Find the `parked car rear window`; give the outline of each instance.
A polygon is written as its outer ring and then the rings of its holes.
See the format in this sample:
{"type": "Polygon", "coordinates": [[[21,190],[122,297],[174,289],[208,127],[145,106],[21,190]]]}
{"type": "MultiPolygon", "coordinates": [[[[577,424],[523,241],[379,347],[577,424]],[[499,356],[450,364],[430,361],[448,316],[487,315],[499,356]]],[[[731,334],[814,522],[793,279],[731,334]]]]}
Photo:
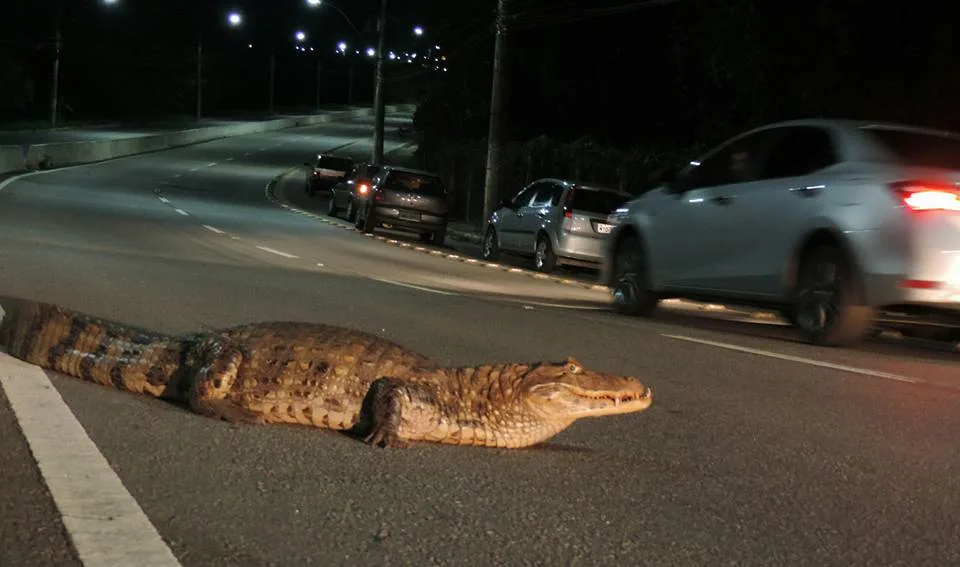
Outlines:
{"type": "Polygon", "coordinates": [[[607,214],[611,213],[625,203],[629,197],[608,191],[596,190],[588,190],[579,188],[574,190],[571,206],[574,210],[578,210],[601,214],[607,214]]]}
{"type": "Polygon", "coordinates": [[[445,191],[440,178],[395,171],[389,175],[384,184],[384,188],[412,192],[430,196],[443,196],[445,191]]]}
{"type": "Polygon", "coordinates": [[[900,130],[871,127],[863,129],[868,132],[887,150],[903,161],[911,165],[951,169],[956,170],[960,169],[960,139],[932,134],[912,132],[900,130]]]}
{"type": "Polygon", "coordinates": [[[353,162],[350,159],[325,156],[318,159],[316,167],[319,168],[347,172],[351,170],[353,166],[353,162]]]}

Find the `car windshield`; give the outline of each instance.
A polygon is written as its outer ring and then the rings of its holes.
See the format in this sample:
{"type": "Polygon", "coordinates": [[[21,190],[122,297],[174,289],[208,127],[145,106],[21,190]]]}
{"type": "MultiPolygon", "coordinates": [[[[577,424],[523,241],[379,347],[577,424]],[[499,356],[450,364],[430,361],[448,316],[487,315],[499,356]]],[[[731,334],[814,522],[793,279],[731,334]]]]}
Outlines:
{"type": "Polygon", "coordinates": [[[627,201],[629,197],[611,191],[595,190],[590,190],[579,188],[574,191],[571,206],[574,210],[577,210],[600,214],[607,214],[611,213],[627,201]]]}
{"type": "Polygon", "coordinates": [[[383,187],[389,189],[407,191],[430,196],[444,196],[444,188],[440,179],[436,177],[420,175],[411,173],[394,171],[388,177],[383,187]]]}
{"type": "Polygon", "coordinates": [[[960,170],[960,139],[956,138],[926,133],[922,133],[900,130],[871,127],[864,129],[888,151],[903,161],[911,165],[960,170]]]}
{"type": "Polygon", "coordinates": [[[319,168],[345,172],[350,171],[353,165],[352,161],[346,158],[323,156],[318,159],[315,167],[319,168]]]}

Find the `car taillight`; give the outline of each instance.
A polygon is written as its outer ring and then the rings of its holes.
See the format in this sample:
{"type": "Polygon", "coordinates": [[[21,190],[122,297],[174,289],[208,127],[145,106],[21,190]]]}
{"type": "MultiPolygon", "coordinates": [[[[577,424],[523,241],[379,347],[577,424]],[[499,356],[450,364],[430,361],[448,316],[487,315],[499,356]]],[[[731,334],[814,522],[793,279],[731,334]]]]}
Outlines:
{"type": "Polygon", "coordinates": [[[384,193],[377,192],[374,197],[374,200],[377,201],[383,201],[385,198],[383,194],[384,193]]]}
{"type": "Polygon", "coordinates": [[[568,219],[573,217],[572,209],[573,197],[576,190],[575,187],[570,188],[565,197],[563,205],[563,216],[568,219]]]}
{"type": "Polygon", "coordinates": [[[369,191],[369,186],[366,184],[360,184],[357,189],[360,194],[365,194],[369,191]]]}
{"type": "Polygon", "coordinates": [[[936,210],[960,212],[960,189],[950,185],[932,183],[910,182],[901,182],[892,184],[892,188],[900,197],[905,205],[913,211],[925,211],[936,210]]]}

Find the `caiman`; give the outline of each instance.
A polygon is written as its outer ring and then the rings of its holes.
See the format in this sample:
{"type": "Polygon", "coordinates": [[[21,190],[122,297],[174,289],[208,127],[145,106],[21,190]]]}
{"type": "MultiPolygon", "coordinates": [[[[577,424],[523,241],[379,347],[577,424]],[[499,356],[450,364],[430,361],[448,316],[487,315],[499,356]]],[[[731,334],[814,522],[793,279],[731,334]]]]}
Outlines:
{"type": "Polygon", "coordinates": [[[442,368],[420,353],[376,335],[344,327],[316,323],[281,321],[254,323],[178,336],[161,334],[94,317],[53,304],[16,299],[1,302],[7,313],[0,323],[0,343],[13,357],[55,372],[127,391],[182,403],[201,415],[237,423],[289,423],[354,433],[375,446],[405,447],[412,441],[505,448],[522,448],[544,442],[582,418],[641,412],[652,404],[652,391],[637,378],[589,371],[572,357],[560,362],[511,363],[442,368]]]}

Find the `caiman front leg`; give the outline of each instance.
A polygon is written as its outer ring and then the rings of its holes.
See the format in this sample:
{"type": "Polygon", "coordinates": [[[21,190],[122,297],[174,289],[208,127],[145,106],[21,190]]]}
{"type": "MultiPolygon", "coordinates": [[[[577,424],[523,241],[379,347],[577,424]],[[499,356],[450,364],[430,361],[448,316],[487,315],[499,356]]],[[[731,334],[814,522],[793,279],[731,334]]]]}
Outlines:
{"type": "Polygon", "coordinates": [[[229,395],[234,387],[244,355],[243,350],[218,342],[211,346],[207,354],[207,361],[196,374],[190,397],[189,404],[192,409],[201,415],[234,423],[263,424],[267,422],[265,416],[241,406],[234,400],[229,399],[229,395]]]}
{"type": "Polygon", "coordinates": [[[430,389],[420,384],[410,384],[396,378],[384,377],[374,381],[364,401],[361,419],[368,424],[364,441],[375,446],[398,448],[407,448],[413,440],[422,440],[437,441],[435,436],[441,429],[442,418],[436,400],[430,389]]]}

